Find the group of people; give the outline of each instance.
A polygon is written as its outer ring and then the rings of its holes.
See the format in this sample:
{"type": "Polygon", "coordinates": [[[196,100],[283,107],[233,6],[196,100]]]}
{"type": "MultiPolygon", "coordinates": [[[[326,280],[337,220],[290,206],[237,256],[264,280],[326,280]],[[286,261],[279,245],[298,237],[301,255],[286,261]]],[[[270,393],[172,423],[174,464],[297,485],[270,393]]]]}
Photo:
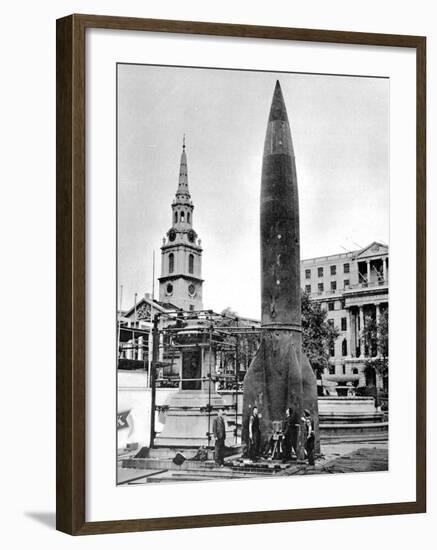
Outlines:
{"type": "MultiPolygon", "coordinates": [[[[297,457],[297,453],[299,434],[302,425],[304,432],[305,450],[309,465],[314,465],[314,454],[315,440],[314,421],[308,408],[304,410],[304,416],[300,419],[302,423],[296,423],[292,408],[287,408],[285,412],[285,416],[282,422],[282,430],[277,436],[277,440],[280,444],[280,453],[284,462],[291,461],[293,449],[297,457]]],[[[261,456],[261,435],[260,418],[258,412],[258,408],[254,405],[249,420],[249,434],[248,457],[255,461],[261,456]]],[[[223,468],[226,434],[226,423],[223,413],[223,409],[219,409],[217,417],[214,418],[213,425],[213,434],[215,441],[215,449],[214,458],[217,465],[223,468]]],[[[272,456],[275,452],[274,441],[272,436],[269,447],[272,456]]]]}
{"type": "MultiPolygon", "coordinates": [[[[314,450],[315,440],[314,421],[309,410],[304,409],[304,415],[297,424],[295,420],[292,407],[288,407],[285,412],[285,416],[282,422],[282,430],[272,435],[269,442],[269,451],[271,458],[276,453],[282,455],[283,462],[287,462],[291,460],[293,450],[298,457],[298,448],[299,435],[300,428],[304,430],[303,437],[306,457],[310,466],[314,466],[314,450]],[[279,448],[275,443],[279,444],[279,448]]],[[[249,419],[249,448],[248,455],[250,459],[257,460],[261,454],[260,441],[261,443],[261,434],[258,407],[254,406],[249,419]]]]}
{"type": "MultiPolygon", "coordinates": [[[[276,453],[282,455],[283,462],[291,461],[293,449],[297,457],[297,452],[299,436],[299,431],[303,426],[304,432],[305,452],[309,465],[314,465],[314,454],[315,440],[314,421],[309,410],[304,409],[304,416],[300,419],[302,423],[296,423],[295,421],[292,408],[287,408],[285,412],[285,416],[282,422],[282,430],[272,435],[269,442],[269,454],[273,458],[276,453]]],[[[253,460],[257,460],[261,454],[261,439],[260,420],[258,412],[258,408],[254,405],[249,420],[249,440],[248,457],[253,460]]]]}

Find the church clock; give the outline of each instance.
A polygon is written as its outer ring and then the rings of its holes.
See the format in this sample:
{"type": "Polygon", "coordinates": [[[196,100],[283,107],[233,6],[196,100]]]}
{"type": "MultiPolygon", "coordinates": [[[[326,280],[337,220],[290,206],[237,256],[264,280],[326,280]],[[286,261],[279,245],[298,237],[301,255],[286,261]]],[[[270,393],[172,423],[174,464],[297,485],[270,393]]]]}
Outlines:
{"type": "Polygon", "coordinates": [[[190,295],[190,296],[194,296],[196,292],[196,290],[195,285],[191,283],[188,287],[188,291],[190,295]]]}

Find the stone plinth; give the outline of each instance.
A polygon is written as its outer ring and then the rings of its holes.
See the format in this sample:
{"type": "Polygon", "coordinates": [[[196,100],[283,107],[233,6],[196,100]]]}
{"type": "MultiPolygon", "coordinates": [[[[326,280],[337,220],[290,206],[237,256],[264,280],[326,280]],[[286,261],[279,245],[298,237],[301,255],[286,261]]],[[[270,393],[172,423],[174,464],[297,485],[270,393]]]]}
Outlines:
{"type": "Polygon", "coordinates": [[[318,398],[319,416],[336,415],[358,415],[368,413],[376,413],[375,402],[374,397],[358,397],[324,396],[318,398]]]}
{"type": "MultiPolygon", "coordinates": [[[[171,396],[167,404],[169,407],[165,414],[165,418],[164,427],[160,434],[155,438],[154,446],[159,447],[166,446],[170,446],[178,448],[208,446],[208,431],[212,432],[213,421],[217,414],[217,410],[225,405],[223,398],[213,390],[210,395],[208,390],[181,390],[171,396]],[[207,405],[210,404],[213,410],[208,414],[207,405]]],[[[212,437],[209,442],[210,446],[215,443],[212,437]]]]}
{"type": "Polygon", "coordinates": [[[384,414],[376,410],[374,397],[342,397],[330,396],[328,397],[319,397],[318,399],[320,430],[321,438],[325,441],[334,440],[339,438],[343,441],[356,440],[384,440],[388,439],[388,422],[384,420],[384,414]]]}

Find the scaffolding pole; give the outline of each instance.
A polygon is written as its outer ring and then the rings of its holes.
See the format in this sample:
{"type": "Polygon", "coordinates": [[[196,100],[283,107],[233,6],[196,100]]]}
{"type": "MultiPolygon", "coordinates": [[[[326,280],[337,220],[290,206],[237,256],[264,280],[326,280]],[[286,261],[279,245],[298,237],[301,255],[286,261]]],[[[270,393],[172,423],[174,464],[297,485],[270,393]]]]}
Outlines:
{"type": "Polygon", "coordinates": [[[236,338],[235,363],[235,444],[237,444],[238,419],[238,381],[239,375],[238,377],[239,369],[239,339],[238,334],[234,337],[236,338]]]}
{"type": "Polygon", "coordinates": [[[151,384],[151,407],[150,430],[150,447],[153,447],[154,443],[155,435],[155,419],[156,397],[156,367],[158,360],[159,333],[158,329],[159,315],[158,313],[154,315],[153,324],[153,356],[151,366],[150,380],[151,384]]]}
{"type": "Polygon", "coordinates": [[[208,447],[210,447],[211,439],[211,385],[212,381],[211,370],[211,366],[212,344],[212,329],[213,328],[209,327],[209,373],[208,396],[208,447]]]}

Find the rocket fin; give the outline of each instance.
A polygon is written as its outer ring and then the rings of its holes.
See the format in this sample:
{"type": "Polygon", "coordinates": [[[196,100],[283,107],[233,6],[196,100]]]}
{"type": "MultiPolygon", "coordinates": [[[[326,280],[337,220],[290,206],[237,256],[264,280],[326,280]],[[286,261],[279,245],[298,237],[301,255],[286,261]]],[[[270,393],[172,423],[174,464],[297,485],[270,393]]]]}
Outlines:
{"type": "Polygon", "coordinates": [[[272,422],[283,420],[287,407],[292,407],[298,423],[302,414],[302,372],[298,354],[295,349],[290,333],[286,331],[272,331],[268,330],[263,336],[261,344],[252,362],[244,379],[243,402],[244,406],[243,415],[243,441],[248,442],[248,422],[253,406],[257,406],[260,415],[261,441],[262,448],[268,443],[273,432],[272,422]]]}
{"type": "Polygon", "coordinates": [[[318,407],[317,384],[316,376],[306,355],[302,353],[302,373],[303,395],[303,408],[310,411],[314,422],[315,438],[315,452],[320,454],[320,437],[319,422],[318,407]]]}

